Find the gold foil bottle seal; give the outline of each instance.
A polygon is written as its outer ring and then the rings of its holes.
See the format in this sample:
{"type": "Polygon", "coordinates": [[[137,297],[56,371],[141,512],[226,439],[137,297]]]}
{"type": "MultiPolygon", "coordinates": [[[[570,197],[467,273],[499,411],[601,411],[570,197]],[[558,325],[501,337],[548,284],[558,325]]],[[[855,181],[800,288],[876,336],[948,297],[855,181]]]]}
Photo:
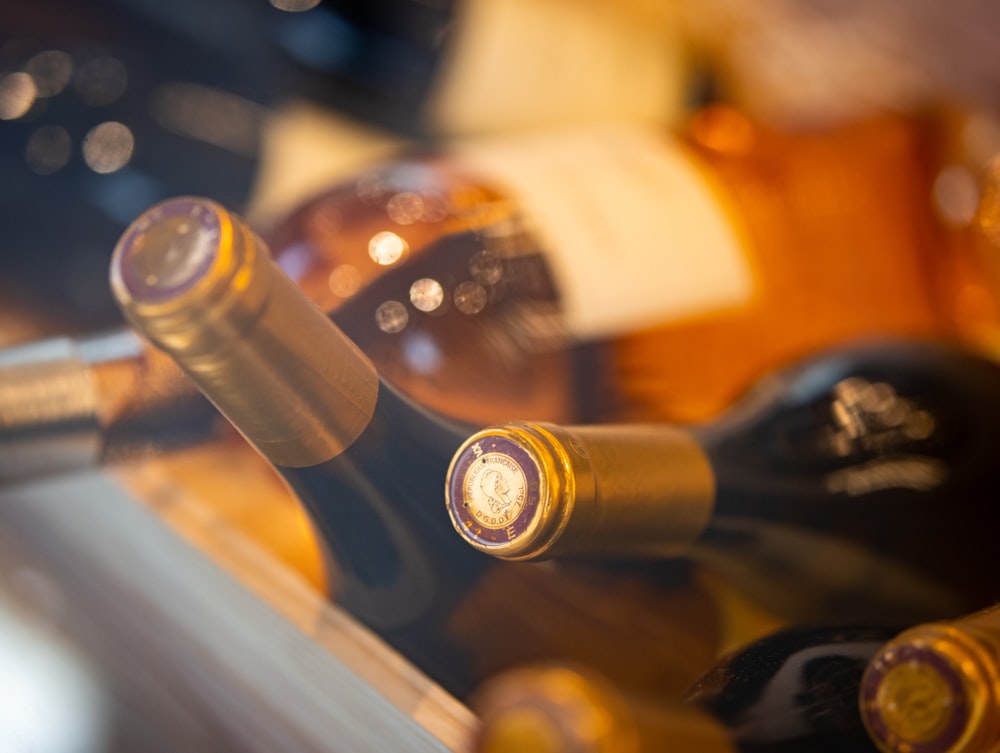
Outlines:
{"type": "Polygon", "coordinates": [[[710,462],[694,438],[680,430],[662,426],[613,426],[561,427],[549,424],[517,422],[485,429],[469,437],[453,458],[446,483],[447,505],[455,529],[471,545],[494,556],[514,560],[578,553],[618,556],[668,556],[682,552],[704,530],[712,511],[715,488],[710,462]]]}
{"type": "Polygon", "coordinates": [[[293,283],[271,259],[265,246],[242,220],[211,200],[183,196],[152,207],[131,224],[116,247],[111,266],[111,284],[122,311],[133,326],[172,357],[228,419],[265,457],[280,466],[302,467],[318,464],[338,455],[362,433],[372,417],[378,392],[378,375],[368,358],[293,283]]]}
{"type": "Polygon", "coordinates": [[[862,681],[860,703],[864,724],[879,748],[888,753],[983,753],[994,750],[1000,742],[1000,705],[997,693],[1000,683],[995,658],[986,646],[964,631],[944,623],[935,623],[908,630],[890,642],[873,658],[862,681]]]}

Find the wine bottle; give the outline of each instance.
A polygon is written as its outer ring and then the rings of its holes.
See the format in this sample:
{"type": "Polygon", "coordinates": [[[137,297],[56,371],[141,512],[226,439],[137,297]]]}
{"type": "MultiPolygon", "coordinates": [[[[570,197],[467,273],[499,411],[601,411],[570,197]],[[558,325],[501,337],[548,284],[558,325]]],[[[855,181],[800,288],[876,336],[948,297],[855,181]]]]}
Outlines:
{"type": "Polygon", "coordinates": [[[137,334],[124,328],[82,338],[56,337],[0,350],[0,480],[6,481],[102,463],[136,460],[151,452],[189,443],[211,436],[219,424],[218,413],[168,357],[148,346],[137,334]]]}
{"type": "MultiPolygon", "coordinates": [[[[871,593],[874,601],[900,602],[906,593],[949,617],[1000,599],[993,568],[999,563],[989,535],[998,520],[994,502],[997,473],[993,457],[1000,435],[1000,364],[932,341],[876,339],[825,351],[773,373],[723,416],[701,425],[613,424],[570,427],[518,421],[484,429],[470,436],[452,461],[447,482],[448,507],[457,535],[482,552],[513,560],[570,557],[656,558],[688,554],[725,569],[734,560],[737,572],[758,564],[773,586],[784,579],[802,608],[827,586],[871,593]]],[[[837,608],[846,616],[866,617],[857,595],[837,608]]]]}
{"type": "Polygon", "coordinates": [[[687,99],[688,70],[671,7],[642,0],[613,3],[590,0],[568,3],[558,0],[452,0],[430,4],[416,0],[325,0],[308,3],[277,0],[275,7],[299,12],[274,14],[275,42],[302,71],[295,83],[313,97],[357,118],[407,134],[436,138],[475,133],[504,131],[614,117],[666,123],[676,120],[687,99]]]}
{"type": "Polygon", "coordinates": [[[291,248],[285,268],[324,309],[344,308],[337,322],[404,394],[455,417],[492,424],[488,414],[519,415],[560,423],[618,420],[698,421],[714,416],[770,368],[826,345],[869,333],[942,336],[995,353],[998,279],[988,251],[941,224],[930,206],[941,140],[936,123],[886,116],[824,132],[784,132],[756,125],[731,108],[708,107],[695,114],[678,137],[638,126],[592,127],[457,144],[445,152],[398,161],[370,171],[312,200],[267,235],[278,257],[291,248]]]}
{"type": "Polygon", "coordinates": [[[890,641],[871,660],[861,684],[860,703],[864,724],[880,749],[888,753],[982,753],[995,750],[1000,742],[1000,664],[997,659],[1000,642],[1000,608],[991,607],[952,621],[923,624],[906,630],[890,641]]]}
{"type": "Polygon", "coordinates": [[[380,376],[372,363],[273,262],[246,224],[212,202],[183,198],[154,207],[135,221],[116,247],[111,268],[112,287],[128,320],[176,361],[241,433],[277,468],[307,508],[329,555],[331,596],[442,685],[460,697],[489,674],[518,662],[552,657],[587,661],[629,687],[686,687],[713,653],[718,634],[710,596],[692,585],[683,562],[651,567],[555,567],[501,563],[464,545],[454,535],[441,499],[448,461],[470,430],[409,401],[380,376]]]}
{"type": "Polygon", "coordinates": [[[488,680],[473,697],[472,703],[482,722],[471,748],[478,753],[510,753],[526,750],[544,750],[553,753],[580,753],[680,751],[734,753],[741,751],[767,752],[862,753],[876,750],[863,725],[857,704],[857,689],[870,657],[895,634],[890,628],[857,625],[795,627],[776,632],[722,658],[681,698],[668,693],[639,695],[620,688],[594,672],[565,664],[523,667],[488,680]]]}

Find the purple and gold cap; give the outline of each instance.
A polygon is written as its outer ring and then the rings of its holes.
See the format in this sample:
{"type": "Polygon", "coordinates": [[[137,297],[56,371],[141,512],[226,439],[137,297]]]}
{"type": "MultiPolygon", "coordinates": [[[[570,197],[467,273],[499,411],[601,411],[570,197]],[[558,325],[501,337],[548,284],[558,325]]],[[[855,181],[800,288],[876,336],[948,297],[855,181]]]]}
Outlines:
{"type": "Polygon", "coordinates": [[[997,678],[990,668],[992,662],[983,656],[984,648],[968,636],[944,624],[934,624],[907,631],[886,645],[871,661],[862,681],[859,700],[864,724],[878,747],[887,753],[964,753],[995,748],[1000,738],[1000,712],[995,697],[997,678]],[[991,741],[987,748],[980,747],[984,740],[991,741]]]}
{"type": "Polygon", "coordinates": [[[197,333],[206,331],[200,323],[227,320],[230,325],[252,321],[263,305],[270,283],[260,267],[270,261],[268,254],[248,226],[211,199],[184,196],[164,201],[146,210],[128,227],[115,247],[110,268],[110,279],[112,290],[125,317],[157,345],[172,353],[212,350],[217,344],[201,342],[197,333]]]}
{"type": "Polygon", "coordinates": [[[586,466],[586,455],[581,451],[576,459],[567,458],[561,444],[540,424],[512,423],[486,429],[475,434],[464,443],[452,460],[446,483],[447,506],[454,527],[468,543],[486,553],[505,559],[527,559],[541,557],[558,537],[574,504],[575,478],[574,466],[586,466]]]}
{"type": "Polygon", "coordinates": [[[683,551],[702,533],[712,513],[715,491],[714,474],[704,451],[693,436],[676,428],[658,426],[602,425],[562,427],[550,424],[515,422],[482,430],[466,441],[452,460],[446,488],[449,513],[456,530],[469,544],[495,557],[518,560],[564,555],[632,557],[671,556],[683,551]]]}
{"type": "Polygon", "coordinates": [[[113,283],[137,300],[149,302],[164,301],[180,295],[198,285],[209,273],[225,245],[223,234],[227,227],[226,216],[212,201],[191,197],[181,197],[158,204],[146,211],[130,225],[116,246],[112,268],[113,283]]]}

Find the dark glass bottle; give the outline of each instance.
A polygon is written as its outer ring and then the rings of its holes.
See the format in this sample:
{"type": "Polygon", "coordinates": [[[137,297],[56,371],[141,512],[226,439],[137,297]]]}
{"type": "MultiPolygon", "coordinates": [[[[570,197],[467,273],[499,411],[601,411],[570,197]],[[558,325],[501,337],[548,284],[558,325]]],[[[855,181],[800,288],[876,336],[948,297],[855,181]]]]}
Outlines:
{"type": "Polygon", "coordinates": [[[691,585],[687,568],[680,563],[644,568],[572,567],[501,563],[468,547],[453,534],[442,500],[447,463],[470,429],[422,409],[380,378],[371,362],[275,264],[245,224],[212,202],[181,198],[153,208],[138,219],[120,241],[112,263],[112,286],[128,319],[174,359],[246,438],[279,470],[308,509],[329,553],[332,597],[450,691],[461,696],[490,673],[524,661],[559,658],[591,662],[623,684],[635,687],[685,687],[712,656],[717,636],[714,610],[707,594],[691,585]]]}
{"type": "Polygon", "coordinates": [[[687,428],[664,425],[604,425],[569,427],[521,422],[487,428],[470,437],[453,461],[448,484],[449,509],[458,533],[479,550],[510,559],[605,557],[650,558],[690,554],[731,572],[760,590],[762,600],[777,596],[787,587],[787,601],[807,617],[810,604],[830,613],[860,618],[878,602],[922,604],[943,618],[992,603],[1000,594],[993,572],[998,564],[997,549],[989,542],[998,518],[995,502],[998,474],[994,456],[1000,437],[1000,365],[933,342],[876,340],[827,351],[770,375],[725,415],[712,422],[687,428]]]}
{"type": "Polygon", "coordinates": [[[875,747],[863,724],[857,701],[860,682],[870,660],[900,629],[889,626],[846,625],[805,625],[780,630],[726,656],[695,682],[686,695],[685,701],[706,710],[729,729],[742,751],[810,751],[814,753],[840,753],[874,751],[875,747]]]}
{"type": "Polygon", "coordinates": [[[659,751],[717,753],[872,753],[877,750],[863,727],[857,701],[858,687],[869,658],[895,634],[890,628],[855,625],[788,628],[758,640],[720,660],[695,683],[683,699],[666,693],[640,696],[624,690],[591,671],[566,665],[531,666],[513,670],[484,683],[471,700],[482,721],[472,747],[476,753],[512,753],[531,750],[552,753],[655,753],[659,751]]]}

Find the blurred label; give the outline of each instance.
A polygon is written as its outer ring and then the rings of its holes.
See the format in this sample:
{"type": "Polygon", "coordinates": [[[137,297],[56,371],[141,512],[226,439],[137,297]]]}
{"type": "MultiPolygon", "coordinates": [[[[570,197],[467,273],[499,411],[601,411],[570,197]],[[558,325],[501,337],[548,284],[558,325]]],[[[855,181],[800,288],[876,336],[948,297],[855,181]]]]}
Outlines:
{"type": "Polygon", "coordinates": [[[734,222],[693,160],[665,134],[635,126],[617,125],[469,145],[459,149],[458,162],[475,174],[507,190],[517,200],[533,234],[542,242],[560,290],[569,329],[580,337],[599,337],[746,303],[754,294],[753,276],[734,222]]]}
{"type": "Polygon", "coordinates": [[[657,122],[674,122],[683,107],[686,80],[674,10],[666,3],[635,0],[463,0],[455,28],[448,37],[452,45],[428,107],[427,117],[434,131],[449,134],[483,133],[615,117],[657,122]]]}

